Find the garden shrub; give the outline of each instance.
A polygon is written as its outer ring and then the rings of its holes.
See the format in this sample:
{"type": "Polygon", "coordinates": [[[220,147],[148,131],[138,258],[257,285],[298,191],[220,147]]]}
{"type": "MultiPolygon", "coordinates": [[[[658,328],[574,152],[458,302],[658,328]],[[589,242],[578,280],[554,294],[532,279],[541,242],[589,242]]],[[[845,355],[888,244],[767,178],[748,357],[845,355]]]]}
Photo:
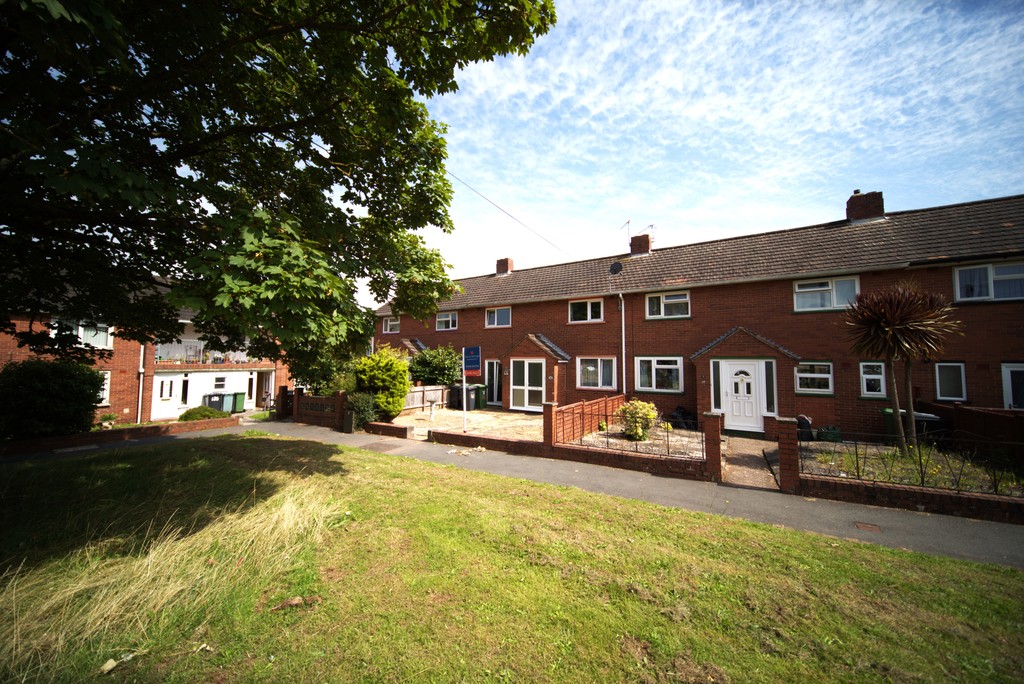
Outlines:
{"type": "Polygon", "coordinates": [[[50,361],[39,359],[30,359],[25,361],[8,363],[0,371],[0,396],[5,398],[0,404],[0,436],[7,438],[29,438],[71,435],[91,430],[104,381],[102,374],[83,364],[67,361],[50,361]]]}
{"type": "Polygon", "coordinates": [[[354,412],[354,428],[361,429],[366,423],[375,421],[377,418],[377,412],[374,397],[371,393],[357,392],[346,395],[348,408],[354,412]]]}
{"type": "Polygon", "coordinates": [[[219,418],[230,417],[229,413],[207,406],[198,406],[189,409],[182,413],[178,420],[183,422],[219,418]]]}
{"type": "Polygon", "coordinates": [[[384,344],[374,354],[358,359],[355,364],[355,370],[357,389],[362,392],[368,392],[374,395],[376,409],[379,419],[390,422],[403,410],[406,396],[410,388],[408,365],[404,353],[384,344]]]}
{"type": "Polygon", "coordinates": [[[622,405],[617,412],[624,425],[624,433],[627,438],[634,441],[646,441],[657,417],[657,409],[653,404],[637,400],[633,400],[622,405]]]}
{"type": "Polygon", "coordinates": [[[409,363],[409,370],[413,381],[419,381],[426,385],[450,385],[460,381],[462,373],[462,360],[461,353],[449,345],[435,348],[424,350],[412,357],[409,363]]]}

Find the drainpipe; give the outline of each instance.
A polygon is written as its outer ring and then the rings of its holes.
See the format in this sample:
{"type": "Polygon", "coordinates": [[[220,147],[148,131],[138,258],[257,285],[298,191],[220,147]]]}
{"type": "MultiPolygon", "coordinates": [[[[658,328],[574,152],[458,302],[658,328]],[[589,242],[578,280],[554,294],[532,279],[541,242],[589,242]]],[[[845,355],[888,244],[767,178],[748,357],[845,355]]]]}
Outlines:
{"type": "Polygon", "coordinates": [[[139,386],[137,408],[137,415],[136,424],[142,424],[142,412],[144,385],[145,363],[145,356],[146,344],[140,344],[140,352],[138,376],[138,382],[139,386]]]}
{"type": "Polygon", "coordinates": [[[623,380],[622,393],[626,395],[627,379],[626,354],[626,315],[623,295],[620,291],[618,295],[620,306],[621,332],[622,375],[623,380]]]}

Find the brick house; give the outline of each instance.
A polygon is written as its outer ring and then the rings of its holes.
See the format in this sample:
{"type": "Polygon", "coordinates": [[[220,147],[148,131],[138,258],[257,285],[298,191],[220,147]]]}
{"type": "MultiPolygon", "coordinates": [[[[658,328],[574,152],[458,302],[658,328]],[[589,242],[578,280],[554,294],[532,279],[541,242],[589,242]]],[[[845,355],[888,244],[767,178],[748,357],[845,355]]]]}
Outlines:
{"type": "MultiPolygon", "coordinates": [[[[279,384],[293,385],[286,365],[274,361],[249,359],[242,353],[223,353],[207,351],[186,320],[186,329],[181,342],[165,345],[144,344],[117,338],[115,326],[78,326],[78,338],[94,346],[112,351],[109,359],[97,361],[94,368],[104,374],[105,382],[96,415],[116,414],[118,423],[143,423],[175,419],[188,408],[203,405],[206,395],[245,395],[241,406],[246,410],[263,407],[265,394],[273,394],[279,384]]],[[[0,334],[0,364],[27,359],[33,355],[25,348],[19,348],[14,337],[0,334]]],[[[18,330],[28,330],[29,319],[14,319],[18,330]]],[[[232,412],[234,404],[224,409],[232,412]]]]}
{"type": "Polygon", "coordinates": [[[885,213],[882,192],[855,193],[848,199],[844,221],[654,250],[649,235],[632,236],[628,254],[515,271],[512,259],[499,259],[494,274],[459,280],[464,291],[441,303],[435,319],[420,322],[382,305],[373,342],[407,348],[480,346],[488,404],[514,410],[541,411],[544,402],[569,403],[620,392],[655,404],[665,414],[680,406],[699,416],[708,411],[722,413],[725,429],[758,433],[766,430],[765,416],[810,416],[816,426],[836,425],[847,432],[882,433],[889,390],[883,361],[853,355],[842,316],[847,303],[858,294],[909,280],[954,302],[965,334],[950,337],[940,357],[917,365],[913,379],[915,397],[929,401],[1024,409],[1024,195],[919,210],[885,213]]]}

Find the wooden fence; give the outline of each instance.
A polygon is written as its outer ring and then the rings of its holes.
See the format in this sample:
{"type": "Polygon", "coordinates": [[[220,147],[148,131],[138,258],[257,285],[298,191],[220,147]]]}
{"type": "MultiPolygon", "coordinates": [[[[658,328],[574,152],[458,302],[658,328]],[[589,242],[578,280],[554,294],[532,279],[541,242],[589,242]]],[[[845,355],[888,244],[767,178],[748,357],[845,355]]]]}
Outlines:
{"type": "Polygon", "coordinates": [[[602,421],[607,425],[612,423],[616,412],[625,402],[625,396],[620,394],[615,396],[586,401],[555,408],[554,413],[553,439],[555,443],[573,443],[581,439],[586,435],[599,430],[599,425],[602,421]]]}
{"type": "Polygon", "coordinates": [[[424,410],[431,408],[432,405],[441,408],[447,406],[449,389],[447,386],[439,385],[437,386],[418,386],[412,387],[406,396],[405,400],[404,411],[409,411],[417,409],[424,410]]]}

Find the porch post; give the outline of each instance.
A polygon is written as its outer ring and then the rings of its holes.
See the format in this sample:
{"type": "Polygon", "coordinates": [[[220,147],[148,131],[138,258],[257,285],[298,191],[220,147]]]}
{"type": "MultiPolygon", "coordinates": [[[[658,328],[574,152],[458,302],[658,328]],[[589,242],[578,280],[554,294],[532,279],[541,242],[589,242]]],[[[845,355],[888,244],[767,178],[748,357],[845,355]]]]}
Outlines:
{"type": "Polygon", "coordinates": [[[722,482],[721,426],[722,422],[722,415],[711,412],[704,412],[703,433],[705,448],[705,455],[707,472],[713,481],[722,482]]]}

